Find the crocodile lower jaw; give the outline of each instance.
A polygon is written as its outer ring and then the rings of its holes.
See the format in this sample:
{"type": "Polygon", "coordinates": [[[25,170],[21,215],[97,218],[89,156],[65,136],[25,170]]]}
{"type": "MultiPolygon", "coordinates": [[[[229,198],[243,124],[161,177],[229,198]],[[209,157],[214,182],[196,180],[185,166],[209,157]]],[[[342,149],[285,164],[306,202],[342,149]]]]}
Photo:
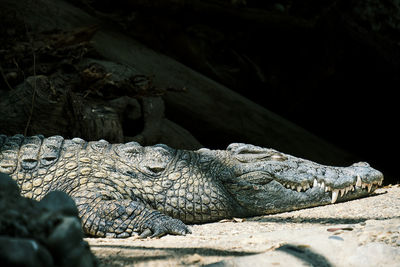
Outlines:
{"type": "Polygon", "coordinates": [[[313,183],[306,183],[302,185],[296,185],[285,182],[278,182],[283,186],[288,189],[290,189],[299,192],[304,192],[310,189],[315,187],[319,188],[323,192],[332,192],[331,197],[331,202],[332,204],[336,202],[339,196],[342,197],[346,195],[350,192],[352,192],[358,189],[366,190],[366,192],[370,193],[374,185],[378,186],[382,186],[383,179],[379,181],[375,181],[371,183],[366,183],[362,182],[361,177],[358,175],[356,183],[340,188],[334,188],[326,185],[324,181],[320,181],[319,183],[317,179],[313,179],[313,183]]]}

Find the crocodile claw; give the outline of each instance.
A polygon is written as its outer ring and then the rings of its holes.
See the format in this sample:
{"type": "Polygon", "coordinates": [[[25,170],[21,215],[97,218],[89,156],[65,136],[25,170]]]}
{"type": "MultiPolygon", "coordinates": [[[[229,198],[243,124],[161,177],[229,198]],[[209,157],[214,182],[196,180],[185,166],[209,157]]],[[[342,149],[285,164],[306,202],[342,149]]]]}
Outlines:
{"type": "Polygon", "coordinates": [[[151,227],[145,229],[139,236],[141,238],[145,238],[149,237],[154,238],[161,237],[168,234],[179,235],[183,235],[190,234],[192,233],[189,227],[185,225],[182,221],[178,219],[169,218],[165,219],[164,217],[164,220],[157,222],[153,222],[151,227]]]}

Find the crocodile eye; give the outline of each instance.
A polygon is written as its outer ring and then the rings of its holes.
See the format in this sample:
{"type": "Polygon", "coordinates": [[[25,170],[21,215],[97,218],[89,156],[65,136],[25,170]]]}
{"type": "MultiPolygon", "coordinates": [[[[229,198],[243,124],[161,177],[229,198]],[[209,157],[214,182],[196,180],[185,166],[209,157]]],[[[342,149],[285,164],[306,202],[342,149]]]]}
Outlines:
{"type": "Polygon", "coordinates": [[[142,147],[136,146],[138,147],[134,146],[130,146],[125,148],[124,147],[123,152],[127,155],[133,156],[136,155],[140,153],[142,149],[142,147]]]}
{"type": "Polygon", "coordinates": [[[164,145],[156,145],[154,146],[145,148],[145,156],[143,159],[142,163],[145,167],[146,171],[150,172],[153,174],[158,174],[164,171],[174,156],[173,152],[174,150],[164,145]]]}
{"type": "Polygon", "coordinates": [[[125,155],[129,158],[135,157],[135,156],[140,154],[140,152],[138,150],[134,149],[128,149],[124,150],[125,155]]]}
{"type": "Polygon", "coordinates": [[[121,157],[123,159],[135,160],[139,160],[142,156],[144,148],[138,143],[136,142],[128,142],[130,143],[122,144],[118,145],[115,149],[115,153],[121,157]]]}
{"type": "Polygon", "coordinates": [[[284,161],[288,159],[286,156],[277,152],[274,152],[271,156],[270,154],[270,158],[271,160],[280,161],[284,161]]]}

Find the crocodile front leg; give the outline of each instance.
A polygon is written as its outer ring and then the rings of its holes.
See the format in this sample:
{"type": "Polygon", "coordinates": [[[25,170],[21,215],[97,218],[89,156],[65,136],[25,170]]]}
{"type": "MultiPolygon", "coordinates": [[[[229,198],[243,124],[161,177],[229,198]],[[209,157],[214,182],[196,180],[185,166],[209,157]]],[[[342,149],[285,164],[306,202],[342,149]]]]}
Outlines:
{"type": "Polygon", "coordinates": [[[110,199],[110,195],[94,191],[82,190],[71,194],[77,205],[82,221],[82,226],[85,234],[92,236],[103,237],[119,237],[123,238],[138,234],[143,238],[150,236],[153,237],[160,237],[167,234],[184,235],[191,233],[190,229],[181,221],[168,216],[148,207],[138,200],[116,199],[110,199]]]}

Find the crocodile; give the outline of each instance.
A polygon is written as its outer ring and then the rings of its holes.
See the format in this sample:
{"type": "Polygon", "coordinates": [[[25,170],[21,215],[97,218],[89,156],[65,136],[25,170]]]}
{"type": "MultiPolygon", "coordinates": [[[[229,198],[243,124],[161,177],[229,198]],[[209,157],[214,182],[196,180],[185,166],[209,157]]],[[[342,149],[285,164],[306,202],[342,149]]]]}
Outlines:
{"type": "Polygon", "coordinates": [[[232,143],[224,150],[212,150],[205,148],[195,151],[174,149],[166,145],[142,146],[138,143],[112,144],[104,140],[87,142],[80,138],[66,139],[60,136],[45,137],[41,135],[26,137],[22,135],[6,136],[0,134],[0,172],[10,175],[17,183],[23,196],[39,200],[51,191],[60,190],[72,197],[78,208],[85,235],[99,237],[128,237],[136,234],[142,237],[158,237],[168,234],[184,235],[192,232],[187,225],[217,221],[224,218],[257,216],[282,212],[345,201],[369,195],[382,184],[383,174],[363,162],[344,167],[327,166],[280,152],[276,150],[243,143],[232,143]]]}

